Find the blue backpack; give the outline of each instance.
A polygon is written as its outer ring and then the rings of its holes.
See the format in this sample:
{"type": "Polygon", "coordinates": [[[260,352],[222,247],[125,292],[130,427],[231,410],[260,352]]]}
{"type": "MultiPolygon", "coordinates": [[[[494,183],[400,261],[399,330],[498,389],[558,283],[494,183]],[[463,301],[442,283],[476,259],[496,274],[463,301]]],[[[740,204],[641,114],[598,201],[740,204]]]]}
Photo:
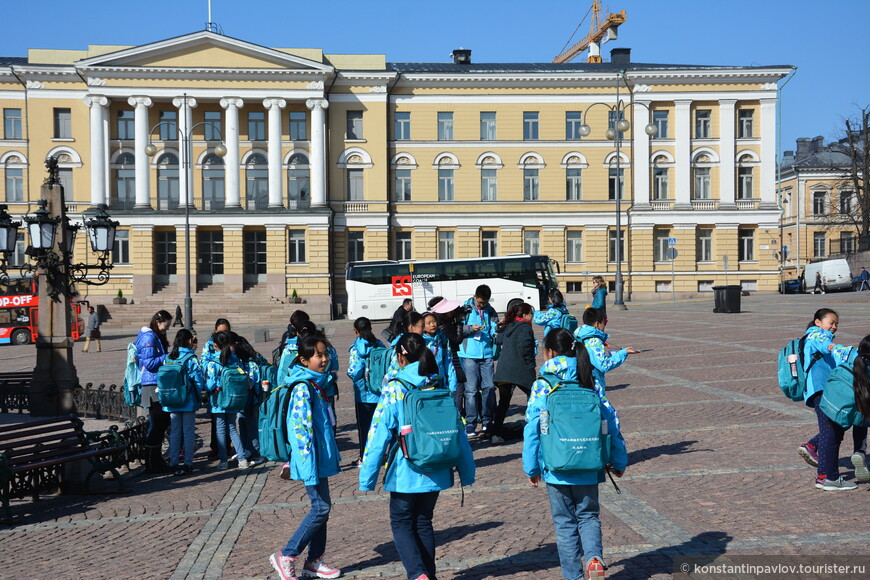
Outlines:
{"type": "MultiPolygon", "coordinates": [[[[290,459],[291,450],[287,428],[287,420],[293,387],[298,383],[276,387],[265,394],[265,400],[260,404],[259,411],[258,426],[260,454],[268,460],[286,462],[290,459]]],[[[308,384],[310,390],[312,385],[308,384]]]]}
{"type": "Polygon", "coordinates": [[[834,422],[846,429],[853,426],[868,426],[868,419],[857,408],[855,399],[854,384],[855,373],[850,362],[838,366],[832,370],[824,387],[823,394],[818,407],[834,422]]]}
{"type": "Polygon", "coordinates": [[[228,366],[222,368],[219,379],[219,385],[215,395],[214,402],[216,407],[223,409],[223,412],[234,413],[244,410],[248,399],[250,388],[250,382],[247,373],[239,366],[228,366]]]}
{"type": "Polygon", "coordinates": [[[383,387],[383,381],[391,361],[391,357],[394,349],[386,347],[373,347],[365,357],[367,361],[364,380],[366,390],[376,395],[380,395],[383,387]]]}
{"type": "Polygon", "coordinates": [[[608,423],[601,413],[599,396],[593,390],[584,388],[575,380],[565,380],[552,375],[543,375],[541,378],[549,383],[552,389],[547,398],[546,408],[541,410],[540,425],[540,437],[544,468],[552,472],[577,473],[601,471],[610,463],[611,436],[608,432],[608,423]]]}
{"type": "Polygon", "coordinates": [[[195,355],[191,353],[177,359],[166,358],[163,364],[159,367],[156,375],[158,400],[162,406],[171,408],[182,407],[190,400],[193,386],[189,375],[185,367],[185,362],[195,355]]]}
{"type": "Polygon", "coordinates": [[[436,383],[432,389],[422,390],[403,380],[397,378],[406,388],[402,407],[404,422],[400,427],[399,444],[405,458],[413,470],[422,473],[430,473],[437,470],[449,469],[458,465],[460,457],[460,437],[464,428],[450,391],[436,383]]]}
{"type": "Polygon", "coordinates": [[[573,315],[567,313],[563,313],[559,320],[559,327],[567,330],[572,333],[578,328],[578,322],[577,318],[573,315]]]}
{"type": "Polygon", "coordinates": [[[812,368],[823,355],[817,352],[813,354],[813,358],[807,365],[804,359],[804,348],[806,340],[806,335],[799,338],[792,340],[783,348],[778,357],[778,382],[783,393],[793,401],[802,401],[806,389],[807,377],[812,368]]]}
{"type": "Polygon", "coordinates": [[[141,404],[141,371],[136,360],[137,354],[137,349],[134,343],[129,343],[127,349],[127,361],[125,371],[123,386],[124,401],[129,406],[134,407],[141,404]]]}

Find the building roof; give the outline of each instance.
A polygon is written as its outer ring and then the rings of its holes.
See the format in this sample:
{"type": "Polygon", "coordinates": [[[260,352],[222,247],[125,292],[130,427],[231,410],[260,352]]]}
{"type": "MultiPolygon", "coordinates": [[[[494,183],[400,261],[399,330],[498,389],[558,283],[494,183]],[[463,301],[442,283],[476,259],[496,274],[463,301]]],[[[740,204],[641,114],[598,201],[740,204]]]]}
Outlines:
{"type": "Polygon", "coordinates": [[[601,63],[474,63],[470,64],[442,63],[387,62],[387,69],[400,73],[444,73],[448,74],[463,73],[523,73],[538,72],[542,73],[561,72],[591,72],[598,73],[605,72],[663,70],[699,70],[720,71],[733,70],[772,71],[791,67],[791,65],[743,66],[725,66],[647,63],[632,63],[622,64],[609,62],[601,63]]]}
{"type": "Polygon", "coordinates": [[[784,155],[783,170],[790,169],[808,169],[847,168],[851,166],[851,153],[847,140],[843,140],[823,145],[819,142],[814,148],[811,144],[808,152],[801,151],[800,142],[797,157],[793,151],[786,151],[784,155]]]}
{"type": "Polygon", "coordinates": [[[12,57],[0,56],[0,66],[20,65],[27,64],[27,57],[12,57]]]}

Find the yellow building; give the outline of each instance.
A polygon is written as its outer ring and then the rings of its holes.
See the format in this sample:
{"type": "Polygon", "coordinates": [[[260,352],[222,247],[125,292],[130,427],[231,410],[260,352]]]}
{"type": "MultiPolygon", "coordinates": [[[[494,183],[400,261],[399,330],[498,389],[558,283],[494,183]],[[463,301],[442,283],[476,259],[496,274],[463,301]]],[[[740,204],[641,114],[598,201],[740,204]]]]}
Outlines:
{"type": "Polygon", "coordinates": [[[142,46],[91,46],[86,50],[29,50],[26,58],[0,58],[0,98],[5,132],[0,141],[1,198],[16,216],[33,209],[43,177],[42,162],[47,155],[60,156],[61,177],[73,216],[94,204],[108,203],[121,226],[111,284],[90,290],[92,296],[122,291],[140,298],[183,283],[184,209],[190,209],[192,264],[198,286],[213,286],[235,295],[256,286],[279,298],[296,292],[311,304],[342,300],[344,265],[351,260],[459,258],[526,252],[546,254],[560,263],[562,290],[587,291],[586,281],[598,273],[613,282],[617,191],[622,189],[623,268],[627,292],[635,297],[670,291],[672,265],[665,255],[670,242],[678,250],[674,271],[677,292],[705,291],[728,275],[748,289],[776,290],[779,264],[767,249],[778,233],[780,213],[775,192],[775,113],[778,81],[791,69],[779,66],[695,66],[631,63],[628,49],[616,49],[609,64],[473,64],[470,51],[458,50],[450,63],[388,63],[384,55],[330,55],[316,49],[267,48],[205,30],[142,46]],[[605,136],[619,102],[632,126],[617,143],[605,136]],[[651,138],[643,129],[650,122],[659,129],[651,138]]]}

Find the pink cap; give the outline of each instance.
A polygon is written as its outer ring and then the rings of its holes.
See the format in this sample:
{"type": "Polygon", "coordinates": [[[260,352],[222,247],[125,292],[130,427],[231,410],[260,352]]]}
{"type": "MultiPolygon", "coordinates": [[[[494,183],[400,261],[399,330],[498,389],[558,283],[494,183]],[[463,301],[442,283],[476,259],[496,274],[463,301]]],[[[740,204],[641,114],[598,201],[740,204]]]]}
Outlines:
{"type": "Polygon", "coordinates": [[[445,298],[440,301],[433,306],[428,310],[431,312],[445,314],[453,311],[462,306],[461,302],[454,300],[450,300],[445,298]]]}

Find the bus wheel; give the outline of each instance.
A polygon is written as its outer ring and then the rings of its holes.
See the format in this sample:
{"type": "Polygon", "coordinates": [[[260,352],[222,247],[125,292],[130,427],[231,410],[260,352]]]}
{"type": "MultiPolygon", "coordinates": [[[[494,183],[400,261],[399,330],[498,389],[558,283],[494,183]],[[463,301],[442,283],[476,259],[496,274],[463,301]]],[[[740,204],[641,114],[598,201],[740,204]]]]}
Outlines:
{"type": "Polygon", "coordinates": [[[11,343],[16,345],[20,345],[29,344],[31,339],[30,335],[30,331],[23,329],[18,329],[12,333],[11,338],[11,343]]]}
{"type": "Polygon", "coordinates": [[[511,300],[508,303],[507,310],[509,310],[515,306],[519,304],[525,302],[521,299],[516,298],[511,300]]]}

